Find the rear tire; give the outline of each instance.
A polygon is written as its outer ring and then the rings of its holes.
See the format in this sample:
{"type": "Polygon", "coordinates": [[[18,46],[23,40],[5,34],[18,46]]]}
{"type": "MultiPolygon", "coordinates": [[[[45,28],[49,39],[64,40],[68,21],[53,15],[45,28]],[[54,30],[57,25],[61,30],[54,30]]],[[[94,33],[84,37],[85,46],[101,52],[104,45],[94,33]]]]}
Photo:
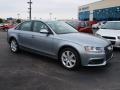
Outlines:
{"type": "Polygon", "coordinates": [[[19,46],[16,40],[14,39],[13,38],[10,42],[10,49],[13,53],[17,53],[19,50],[19,46]]]}
{"type": "Polygon", "coordinates": [[[77,68],[81,65],[80,61],[80,57],[78,53],[75,49],[71,48],[66,48],[62,50],[61,50],[59,54],[59,59],[64,67],[69,70],[72,70],[77,68]]]}

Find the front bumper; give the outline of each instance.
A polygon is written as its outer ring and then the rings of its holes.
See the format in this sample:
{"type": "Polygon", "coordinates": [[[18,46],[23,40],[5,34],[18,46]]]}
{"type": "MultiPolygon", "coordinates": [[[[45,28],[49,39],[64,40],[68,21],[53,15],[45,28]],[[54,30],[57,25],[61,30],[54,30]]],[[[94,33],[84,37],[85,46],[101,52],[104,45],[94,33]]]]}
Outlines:
{"type": "MultiPolygon", "coordinates": [[[[87,57],[83,57],[81,62],[82,66],[105,66],[108,62],[108,61],[112,59],[113,55],[113,50],[108,50],[108,46],[106,47],[105,48],[105,53],[97,54],[99,53],[94,53],[90,54],[88,53],[85,55],[83,55],[87,57]]],[[[110,46],[110,45],[109,44],[109,46],[110,46]]]]}
{"type": "MultiPolygon", "coordinates": [[[[96,59],[96,63],[97,61],[98,60],[98,63],[100,59],[101,61],[100,60],[101,63],[96,64],[92,63],[94,64],[89,63],[85,66],[105,66],[108,62],[109,61],[113,58],[113,53],[112,55],[109,59],[105,60],[104,58],[102,59],[98,58],[98,59],[96,59]]],[[[95,58],[94,58],[92,59],[91,60],[91,61],[95,60],[95,58]]]]}

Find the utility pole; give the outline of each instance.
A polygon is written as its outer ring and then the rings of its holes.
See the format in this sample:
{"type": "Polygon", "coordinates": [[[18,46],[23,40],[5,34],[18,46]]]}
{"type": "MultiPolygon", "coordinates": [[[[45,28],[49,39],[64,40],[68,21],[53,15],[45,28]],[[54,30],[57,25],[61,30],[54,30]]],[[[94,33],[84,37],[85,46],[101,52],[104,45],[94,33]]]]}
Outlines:
{"type": "Polygon", "coordinates": [[[52,19],[52,13],[51,12],[49,13],[50,19],[51,21],[52,19]]]}
{"type": "Polygon", "coordinates": [[[29,11],[29,19],[31,20],[32,17],[31,12],[32,6],[31,8],[32,1],[30,0],[31,1],[27,2],[29,5],[29,9],[28,7],[29,11]]]}
{"type": "Polygon", "coordinates": [[[20,14],[18,12],[17,17],[18,15],[18,19],[20,19],[20,14]]]}

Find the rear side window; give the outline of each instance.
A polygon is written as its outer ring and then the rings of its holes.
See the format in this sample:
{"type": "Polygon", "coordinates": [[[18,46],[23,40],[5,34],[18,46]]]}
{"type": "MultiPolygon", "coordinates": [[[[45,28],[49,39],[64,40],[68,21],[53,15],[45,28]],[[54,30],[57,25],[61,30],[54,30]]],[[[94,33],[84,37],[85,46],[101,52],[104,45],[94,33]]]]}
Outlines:
{"type": "Polygon", "coordinates": [[[32,23],[33,22],[28,21],[23,23],[20,25],[20,30],[25,31],[32,31],[31,27],[32,23]]]}

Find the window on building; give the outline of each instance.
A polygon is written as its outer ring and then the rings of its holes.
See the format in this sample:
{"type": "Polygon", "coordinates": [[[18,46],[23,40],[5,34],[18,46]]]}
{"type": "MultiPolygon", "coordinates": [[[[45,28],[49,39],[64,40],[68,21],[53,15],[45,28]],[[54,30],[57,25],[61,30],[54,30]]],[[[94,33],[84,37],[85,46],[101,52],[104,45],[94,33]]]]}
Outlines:
{"type": "Polygon", "coordinates": [[[107,21],[120,20],[120,6],[118,7],[114,7],[102,9],[96,10],[93,11],[93,20],[100,21],[107,21]]]}
{"type": "Polygon", "coordinates": [[[90,12],[88,11],[84,11],[86,12],[80,12],[79,15],[79,20],[84,21],[88,21],[90,16],[90,12]]]}

